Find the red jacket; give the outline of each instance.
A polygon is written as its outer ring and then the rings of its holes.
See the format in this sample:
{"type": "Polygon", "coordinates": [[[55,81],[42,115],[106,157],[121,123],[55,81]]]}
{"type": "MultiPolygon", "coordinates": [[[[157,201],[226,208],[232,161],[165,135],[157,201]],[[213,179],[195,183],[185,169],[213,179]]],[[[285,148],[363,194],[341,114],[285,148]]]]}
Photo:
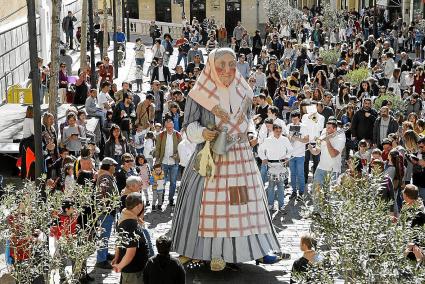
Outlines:
{"type": "Polygon", "coordinates": [[[76,233],[77,220],[77,216],[69,216],[64,214],[60,214],[58,217],[58,225],[52,226],[50,232],[50,236],[54,237],[58,239],[62,236],[69,237],[67,236],[75,235],[76,233]]]}
{"type": "Polygon", "coordinates": [[[26,217],[19,215],[10,215],[7,217],[7,221],[10,227],[11,232],[10,243],[10,256],[16,261],[22,261],[30,258],[31,250],[31,244],[34,236],[26,236],[24,231],[21,225],[20,219],[26,217]]]}
{"type": "Polygon", "coordinates": [[[113,81],[113,77],[114,73],[113,67],[110,63],[107,68],[103,63],[101,66],[100,64],[99,73],[100,80],[101,82],[105,81],[109,81],[112,85],[113,81]]]}

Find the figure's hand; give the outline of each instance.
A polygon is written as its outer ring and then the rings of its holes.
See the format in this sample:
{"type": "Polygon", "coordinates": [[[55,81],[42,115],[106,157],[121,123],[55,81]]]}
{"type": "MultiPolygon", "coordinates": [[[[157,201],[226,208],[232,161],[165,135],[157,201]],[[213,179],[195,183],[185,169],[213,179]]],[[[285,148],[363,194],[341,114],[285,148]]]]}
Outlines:
{"type": "Polygon", "coordinates": [[[215,130],[210,130],[205,128],[202,133],[203,138],[207,141],[213,141],[218,134],[219,133],[215,130]]]}
{"type": "Polygon", "coordinates": [[[254,138],[249,141],[251,147],[253,147],[257,145],[258,143],[258,139],[256,138],[254,138]]]}

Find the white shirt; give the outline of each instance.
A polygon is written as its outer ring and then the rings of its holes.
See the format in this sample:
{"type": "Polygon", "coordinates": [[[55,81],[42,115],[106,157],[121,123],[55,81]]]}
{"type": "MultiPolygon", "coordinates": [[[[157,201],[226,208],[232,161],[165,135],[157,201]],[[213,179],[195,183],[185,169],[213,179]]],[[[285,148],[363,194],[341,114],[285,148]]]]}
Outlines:
{"type": "Polygon", "coordinates": [[[27,138],[34,134],[34,122],[33,118],[25,118],[23,122],[23,138],[27,138]]]}
{"type": "Polygon", "coordinates": [[[158,67],[158,80],[161,82],[165,81],[163,70],[163,65],[159,66],[158,67]]]}
{"type": "MultiPolygon", "coordinates": [[[[343,132],[329,139],[331,144],[333,148],[339,152],[339,154],[332,158],[329,152],[325,140],[321,144],[321,148],[320,161],[317,167],[322,170],[337,173],[341,173],[341,153],[345,146],[346,138],[345,133],[343,132]]],[[[322,130],[322,135],[326,135],[326,129],[322,130]]]]}
{"type": "Polygon", "coordinates": [[[170,134],[167,133],[164,155],[162,163],[167,165],[171,165],[175,164],[175,162],[173,158],[170,156],[173,156],[173,134],[174,133],[170,134]]]}
{"type": "Polygon", "coordinates": [[[192,155],[195,151],[196,145],[195,143],[191,143],[187,138],[185,138],[179,143],[178,148],[178,153],[180,158],[180,162],[179,164],[184,167],[186,167],[187,166],[192,155]]]}
{"type": "Polygon", "coordinates": [[[110,97],[109,93],[106,93],[100,92],[97,98],[99,107],[106,113],[107,111],[107,109],[105,109],[104,104],[114,100],[110,97]]]}
{"type": "MultiPolygon", "coordinates": [[[[263,123],[260,128],[258,136],[258,143],[262,143],[266,138],[271,136],[272,134],[273,136],[273,130],[270,130],[270,132],[267,128],[266,123],[263,123]]],[[[283,131],[282,134],[286,135],[286,125],[284,121],[282,119],[276,118],[273,122],[273,124],[276,124],[281,126],[283,131]]]]}
{"type": "Polygon", "coordinates": [[[144,150],[143,155],[144,153],[145,158],[153,158],[152,151],[153,153],[154,147],[154,143],[152,139],[145,139],[144,142],[144,150]]]}
{"type": "Polygon", "coordinates": [[[312,114],[304,114],[301,121],[307,128],[307,130],[309,137],[309,142],[315,142],[316,138],[320,137],[321,133],[325,126],[325,120],[324,116],[318,113],[314,114],[316,115],[317,121],[313,121],[312,116],[312,114]]]}
{"type": "Polygon", "coordinates": [[[289,158],[293,149],[289,139],[283,136],[277,138],[273,135],[272,137],[266,138],[262,144],[260,144],[258,151],[258,157],[262,160],[279,160],[289,158]]]}
{"type": "MultiPolygon", "coordinates": [[[[306,150],[305,145],[307,144],[299,141],[292,141],[291,144],[293,148],[291,155],[293,157],[304,157],[305,155],[306,150]]],[[[298,137],[303,138],[309,135],[308,128],[302,123],[301,123],[297,125],[301,126],[300,127],[300,131],[295,135],[298,135],[298,137]]],[[[297,126],[292,123],[291,123],[287,125],[286,133],[289,133],[290,135],[294,135],[294,133],[290,133],[293,131],[290,131],[292,125],[293,126],[297,126]]]]}

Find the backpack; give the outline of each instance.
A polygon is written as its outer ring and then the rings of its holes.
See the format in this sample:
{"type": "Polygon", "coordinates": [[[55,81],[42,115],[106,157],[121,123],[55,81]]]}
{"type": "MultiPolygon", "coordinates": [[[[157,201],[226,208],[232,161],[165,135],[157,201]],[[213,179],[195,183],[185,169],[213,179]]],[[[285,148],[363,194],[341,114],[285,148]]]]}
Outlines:
{"type": "Polygon", "coordinates": [[[181,47],[181,51],[187,54],[190,49],[190,46],[187,42],[182,45],[181,45],[180,49],[181,47]]]}
{"type": "Polygon", "coordinates": [[[170,56],[172,55],[174,50],[172,46],[171,42],[166,42],[166,44],[165,48],[166,52],[168,52],[170,56]]]}

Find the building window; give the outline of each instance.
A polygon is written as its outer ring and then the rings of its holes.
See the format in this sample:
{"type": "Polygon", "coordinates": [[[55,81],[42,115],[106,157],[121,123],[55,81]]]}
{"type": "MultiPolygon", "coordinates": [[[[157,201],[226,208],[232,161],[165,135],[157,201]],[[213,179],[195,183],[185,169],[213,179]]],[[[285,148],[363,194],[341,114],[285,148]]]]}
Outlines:
{"type": "Polygon", "coordinates": [[[156,21],[163,22],[172,22],[171,5],[171,0],[155,0],[155,16],[156,21]]]}

